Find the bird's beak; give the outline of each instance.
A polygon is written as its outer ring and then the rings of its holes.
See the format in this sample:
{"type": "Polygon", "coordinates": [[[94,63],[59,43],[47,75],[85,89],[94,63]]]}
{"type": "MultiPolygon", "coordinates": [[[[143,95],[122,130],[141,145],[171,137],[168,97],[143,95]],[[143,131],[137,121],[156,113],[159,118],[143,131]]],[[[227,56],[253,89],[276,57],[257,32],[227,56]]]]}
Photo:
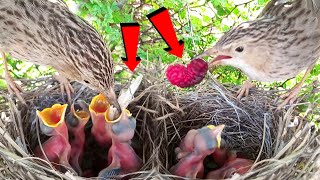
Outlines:
{"type": "Polygon", "coordinates": [[[118,118],[114,120],[110,120],[110,118],[105,118],[108,123],[113,123],[117,122],[121,120],[122,121],[129,119],[132,115],[130,111],[126,109],[124,109],[121,114],[118,118]]]}
{"type": "Polygon", "coordinates": [[[99,116],[104,117],[105,121],[109,122],[113,121],[116,122],[119,117],[120,117],[119,112],[115,107],[111,105],[105,95],[99,94],[93,98],[89,106],[89,110],[93,119],[99,116]]]}
{"type": "Polygon", "coordinates": [[[130,119],[132,115],[130,111],[126,109],[124,109],[121,114],[118,118],[114,120],[110,120],[110,118],[106,118],[106,121],[109,123],[115,123],[120,121],[125,122],[129,120],[129,117],[130,119]]]}
{"type": "Polygon", "coordinates": [[[91,115],[92,123],[91,133],[99,144],[100,146],[107,147],[111,144],[111,135],[108,131],[110,125],[107,124],[106,121],[109,120],[109,112],[112,107],[109,103],[104,95],[100,94],[93,97],[89,106],[89,110],[91,115]]]}
{"type": "Polygon", "coordinates": [[[80,109],[75,109],[75,105],[73,104],[72,103],[71,110],[72,113],[77,119],[78,120],[82,122],[87,122],[90,118],[90,113],[88,109],[87,105],[84,101],[78,100],[77,102],[80,107],[80,109]]]}
{"type": "Polygon", "coordinates": [[[67,104],[62,105],[58,104],[54,104],[51,108],[46,108],[41,111],[37,111],[37,115],[44,125],[48,127],[53,129],[53,131],[45,134],[51,136],[50,138],[41,145],[43,152],[38,146],[35,150],[35,155],[43,159],[45,156],[51,162],[57,163],[62,165],[67,168],[71,168],[69,161],[71,147],[68,141],[69,137],[67,127],[64,121],[65,119],[65,115],[67,107],[67,104]]]}
{"type": "Polygon", "coordinates": [[[113,137],[122,142],[127,142],[131,140],[133,138],[135,129],[136,127],[136,121],[135,119],[129,111],[130,110],[124,109],[122,112],[122,113],[119,118],[113,121],[109,121],[108,123],[111,123],[111,126],[113,137]]]}
{"type": "Polygon", "coordinates": [[[89,114],[90,114],[89,108],[89,104],[87,103],[83,100],[79,99],[78,101],[77,99],[77,103],[82,110],[89,114]]]}
{"type": "Polygon", "coordinates": [[[221,134],[225,126],[224,124],[216,126],[212,125],[208,125],[207,127],[212,130],[212,133],[213,137],[216,137],[217,143],[217,147],[220,148],[221,146],[221,134]]]}
{"type": "Polygon", "coordinates": [[[90,118],[90,113],[88,105],[83,101],[81,100],[79,100],[75,103],[74,103],[71,105],[70,114],[68,114],[66,120],[68,125],[73,128],[80,129],[84,127],[90,118]]]}
{"type": "MultiPolygon", "coordinates": [[[[194,58],[194,59],[198,58],[202,58],[208,56],[213,56],[217,54],[218,52],[217,48],[218,47],[214,46],[213,47],[208,49],[199,55],[194,58]]],[[[212,61],[208,64],[209,68],[209,69],[217,65],[219,63],[214,63],[214,60],[212,61]]]]}
{"type": "Polygon", "coordinates": [[[45,108],[45,109],[41,111],[37,111],[37,115],[46,126],[55,128],[59,126],[63,121],[64,123],[64,119],[67,107],[67,104],[62,105],[60,104],[55,104],[50,108],[45,108]]]}
{"type": "Polygon", "coordinates": [[[116,109],[117,113],[116,114],[118,118],[120,114],[121,114],[122,110],[119,103],[117,99],[117,97],[115,93],[113,88],[111,88],[106,92],[104,94],[110,105],[114,107],[116,109]]]}
{"type": "Polygon", "coordinates": [[[217,46],[213,46],[213,47],[208,49],[199,55],[194,58],[194,59],[198,58],[202,58],[208,56],[212,56],[218,53],[218,51],[216,47],[217,46]]]}
{"type": "Polygon", "coordinates": [[[194,59],[198,58],[202,58],[208,56],[217,56],[212,60],[211,60],[209,64],[208,63],[210,69],[211,68],[212,68],[220,64],[222,59],[228,59],[232,58],[231,56],[221,55],[219,55],[219,51],[216,45],[214,46],[213,47],[208,49],[199,55],[194,58],[194,59]]]}
{"type": "Polygon", "coordinates": [[[89,106],[89,110],[91,114],[93,114],[97,116],[98,115],[107,113],[107,112],[110,107],[110,105],[106,98],[102,94],[98,94],[100,95],[95,96],[92,100],[89,106]]]}

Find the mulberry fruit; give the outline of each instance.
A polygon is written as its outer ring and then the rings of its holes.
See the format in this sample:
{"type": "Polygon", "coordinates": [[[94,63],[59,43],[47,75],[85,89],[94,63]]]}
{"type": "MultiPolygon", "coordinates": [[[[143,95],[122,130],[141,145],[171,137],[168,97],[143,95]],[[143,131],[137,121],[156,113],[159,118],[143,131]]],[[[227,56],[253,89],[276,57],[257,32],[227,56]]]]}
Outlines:
{"type": "Polygon", "coordinates": [[[171,65],[167,68],[166,75],[167,78],[170,82],[172,84],[182,88],[189,87],[197,84],[201,82],[204,78],[208,69],[208,65],[205,60],[199,59],[194,59],[186,67],[180,64],[172,65],[171,65]]]}

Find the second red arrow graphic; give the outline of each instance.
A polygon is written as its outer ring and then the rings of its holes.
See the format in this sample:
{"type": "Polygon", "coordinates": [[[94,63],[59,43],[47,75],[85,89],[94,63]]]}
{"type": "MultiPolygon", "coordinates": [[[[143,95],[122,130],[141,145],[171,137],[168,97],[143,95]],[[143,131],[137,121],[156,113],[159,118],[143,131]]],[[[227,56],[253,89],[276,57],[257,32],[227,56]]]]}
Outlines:
{"type": "Polygon", "coordinates": [[[169,47],[164,49],[167,51],[167,52],[176,56],[182,58],[184,47],[184,43],[182,40],[178,41],[169,13],[167,9],[163,7],[147,15],[148,19],[152,22],[153,25],[157,30],[169,47]]]}
{"type": "Polygon", "coordinates": [[[131,71],[135,71],[134,70],[140,62],[141,61],[140,57],[137,57],[138,42],[140,30],[140,27],[138,23],[120,23],[122,34],[124,46],[126,54],[126,58],[122,58],[122,59],[127,66],[131,71]]]}

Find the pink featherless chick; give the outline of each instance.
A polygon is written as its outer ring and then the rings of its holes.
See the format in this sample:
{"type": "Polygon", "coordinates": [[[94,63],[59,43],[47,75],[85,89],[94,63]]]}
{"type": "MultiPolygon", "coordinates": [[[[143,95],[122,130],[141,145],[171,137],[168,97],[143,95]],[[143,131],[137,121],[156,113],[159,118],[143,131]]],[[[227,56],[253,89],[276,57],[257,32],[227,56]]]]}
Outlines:
{"type": "Polygon", "coordinates": [[[183,139],[179,149],[178,150],[178,157],[180,154],[180,158],[179,162],[170,169],[170,172],[175,175],[184,177],[189,178],[203,178],[204,174],[204,170],[203,161],[205,157],[213,153],[216,148],[220,148],[221,138],[221,134],[224,128],[224,125],[212,126],[214,125],[208,125],[200,129],[194,130],[190,130],[187,134],[185,138],[183,139]]]}
{"type": "Polygon", "coordinates": [[[105,97],[101,93],[93,98],[89,106],[89,110],[91,115],[92,123],[91,133],[94,137],[99,146],[109,148],[112,142],[110,131],[111,124],[106,122],[109,121],[109,117],[108,117],[110,105],[105,97]]]}
{"type": "Polygon", "coordinates": [[[214,170],[208,173],[206,178],[209,179],[221,179],[230,178],[236,173],[242,175],[248,172],[253,164],[255,162],[252,160],[241,158],[232,158],[226,162],[222,167],[216,170],[214,170]]]}
{"type": "Polygon", "coordinates": [[[89,112],[87,104],[85,102],[78,100],[77,104],[76,105],[81,107],[79,107],[75,108],[75,104],[72,104],[70,112],[67,117],[66,119],[68,126],[70,132],[72,133],[73,137],[70,141],[71,148],[71,152],[70,163],[71,165],[74,169],[80,176],[82,175],[82,171],[80,165],[81,165],[84,147],[85,141],[85,132],[84,130],[85,126],[90,118],[90,112],[89,112]]]}
{"type": "Polygon", "coordinates": [[[40,122],[40,128],[43,133],[51,137],[41,145],[43,150],[43,152],[39,145],[35,150],[35,155],[45,160],[47,159],[51,162],[54,163],[55,167],[62,170],[61,165],[65,168],[70,168],[69,159],[70,157],[71,147],[68,141],[68,131],[67,127],[65,123],[65,113],[67,108],[67,104],[62,105],[58,104],[54,104],[51,108],[46,108],[41,111],[37,111],[37,115],[41,121],[40,122]]]}
{"type": "Polygon", "coordinates": [[[133,138],[136,126],[136,121],[129,111],[125,109],[122,113],[119,118],[113,121],[107,121],[111,124],[112,141],[112,145],[108,153],[108,162],[109,166],[101,171],[99,174],[99,178],[108,179],[112,177],[138,171],[142,165],[142,161],[131,146],[131,139],[133,138]]]}

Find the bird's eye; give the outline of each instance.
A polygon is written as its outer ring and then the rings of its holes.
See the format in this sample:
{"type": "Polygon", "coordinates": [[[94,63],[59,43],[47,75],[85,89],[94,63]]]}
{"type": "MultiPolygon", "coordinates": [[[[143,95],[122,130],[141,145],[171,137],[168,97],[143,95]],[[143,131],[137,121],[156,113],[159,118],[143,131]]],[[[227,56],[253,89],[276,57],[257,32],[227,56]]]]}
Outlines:
{"type": "Polygon", "coordinates": [[[241,52],[245,49],[241,46],[240,46],[235,49],[237,52],[241,52]]]}
{"type": "Polygon", "coordinates": [[[88,84],[89,84],[89,81],[85,80],[83,81],[88,84]]]}

